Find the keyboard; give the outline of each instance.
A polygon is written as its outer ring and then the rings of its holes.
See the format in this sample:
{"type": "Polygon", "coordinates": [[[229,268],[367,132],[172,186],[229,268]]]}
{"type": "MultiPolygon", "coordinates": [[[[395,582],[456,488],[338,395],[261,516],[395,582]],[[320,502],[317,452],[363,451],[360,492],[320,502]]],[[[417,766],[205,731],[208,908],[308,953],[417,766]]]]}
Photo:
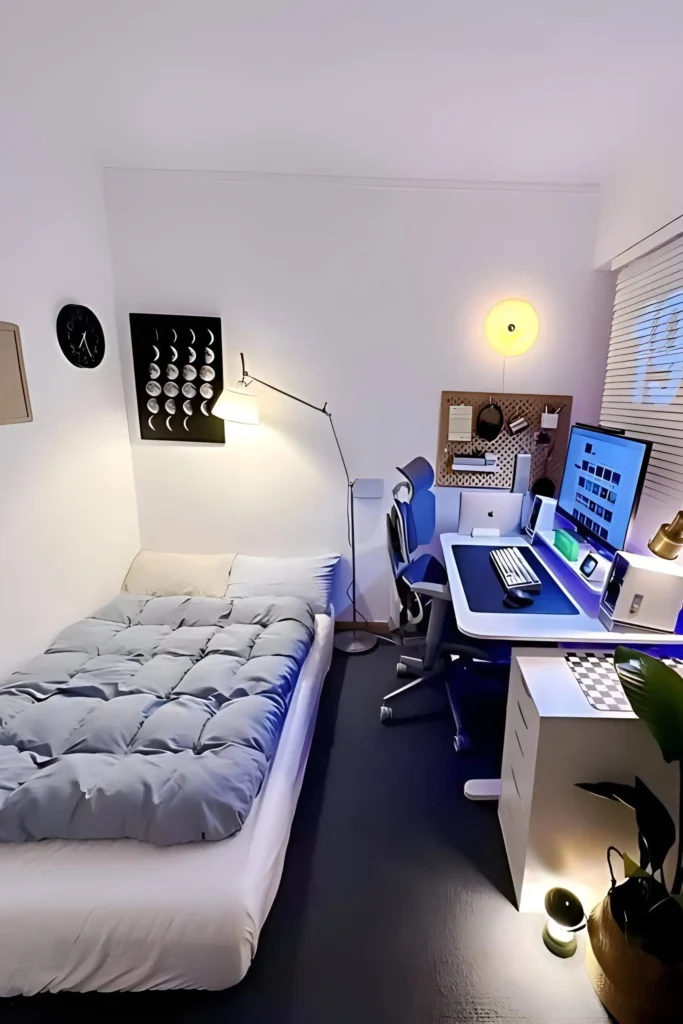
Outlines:
{"type": "Polygon", "coordinates": [[[491,561],[506,591],[513,589],[518,589],[532,594],[540,592],[542,587],[541,581],[531,568],[518,547],[511,546],[490,550],[491,561]]]}

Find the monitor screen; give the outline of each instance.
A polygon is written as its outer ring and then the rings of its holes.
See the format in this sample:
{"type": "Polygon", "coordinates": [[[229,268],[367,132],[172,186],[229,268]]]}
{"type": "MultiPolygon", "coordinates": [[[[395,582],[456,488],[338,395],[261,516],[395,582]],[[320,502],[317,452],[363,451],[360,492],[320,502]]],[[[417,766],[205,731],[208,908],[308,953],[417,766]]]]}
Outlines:
{"type": "Polygon", "coordinates": [[[624,548],[631,521],[637,509],[651,450],[651,442],[639,440],[609,433],[593,427],[574,426],[571,431],[557,511],[573,522],[579,532],[612,552],[624,548]]]}

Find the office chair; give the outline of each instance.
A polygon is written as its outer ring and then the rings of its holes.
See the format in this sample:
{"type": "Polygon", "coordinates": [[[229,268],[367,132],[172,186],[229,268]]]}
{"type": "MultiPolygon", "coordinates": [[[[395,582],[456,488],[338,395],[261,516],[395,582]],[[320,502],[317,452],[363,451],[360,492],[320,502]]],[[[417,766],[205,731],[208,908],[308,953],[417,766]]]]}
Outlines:
{"type": "MultiPolygon", "coordinates": [[[[380,722],[387,724],[393,716],[393,710],[388,702],[419,686],[445,677],[454,654],[465,665],[477,661],[490,661],[488,655],[479,649],[458,643],[447,642],[444,638],[445,619],[452,607],[446,570],[436,557],[426,552],[413,557],[417,549],[433,540],[436,519],[435,498],[433,491],[434,471],[426,459],[419,456],[397,471],[404,477],[393,489],[394,502],[387,519],[387,538],[394,588],[390,624],[393,630],[398,630],[401,644],[408,647],[419,646],[424,648],[423,657],[401,656],[397,666],[398,678],[417,677],[384,697],[380,710],[380,722]],[[427,620],[426,633],[416,634],[416,628],[427,620]]],[[[455,707],[451,704],[456,722],[456,749],[465,749],[467,740],[455,707]]]]}

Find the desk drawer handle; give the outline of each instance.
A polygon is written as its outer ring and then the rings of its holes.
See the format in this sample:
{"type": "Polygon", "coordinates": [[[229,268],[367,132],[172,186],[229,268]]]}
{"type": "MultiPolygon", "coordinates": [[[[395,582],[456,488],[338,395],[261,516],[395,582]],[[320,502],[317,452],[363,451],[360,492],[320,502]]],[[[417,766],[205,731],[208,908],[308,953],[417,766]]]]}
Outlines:
{"type": "Polygon", "coordinates": [[[525,755],[516,729],[515,728],[514,732],[520,751],[523,759],[525,755]]]}
{"type": "Polygon", "coordinates": [[[521,801],[521,794],[519,788],[512,765],[510,765],[510,769],[513,780],[517,794],[521,801]]]}
{"type": "Polygon", "coordinates": [[[524,679],[520,673],[519,680],[529,700],[532,700],[532,698],[524,679]]]}
{"type": "Polygon", "coordinates": [[[524,726],[528,731],[528,725],[526,721],[520,704],[517,700],[518,709],[524,725],[524,726]]]}

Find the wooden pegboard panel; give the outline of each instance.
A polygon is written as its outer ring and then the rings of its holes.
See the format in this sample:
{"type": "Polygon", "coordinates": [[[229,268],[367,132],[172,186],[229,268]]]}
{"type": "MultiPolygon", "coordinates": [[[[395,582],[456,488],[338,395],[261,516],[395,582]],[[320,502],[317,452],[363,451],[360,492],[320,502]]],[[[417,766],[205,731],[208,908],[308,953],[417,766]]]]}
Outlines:
{"type": "Polygon", "coordinates": [[[513,481],[515,458],[518,453],[527,452],[532,453],[531,485],[542,476],[549,476],[558,488],[563,471],[571,419],[572,397],[564,395],[507,394],[485,392],[465,392],[443,391],[441,398],[437,458],[437,482],[438,486],[510,488],[513,481]],[[501,407],[506,422],[523,415],[530,425],[523,433],[511,437],[506,425],[495,442],[487,442],[474,434],[478,412],[491,401],[501,407]],[[450,405],[470,405],[473,410],[473,435],[471,443],[448,441],[448,427],[449,409],[450,405]],[[466,471],[453,471],[451,467],[455,455],[468,455],[475,451],[492,452],[498,456],[498,471],[494,473],[481,473],[466,471]],[[561,407],[558,429],[549,432],[551,445],[537,445],[536,440],[541,428],[541,415],[546,405],[553,409],[561,407]]]}

